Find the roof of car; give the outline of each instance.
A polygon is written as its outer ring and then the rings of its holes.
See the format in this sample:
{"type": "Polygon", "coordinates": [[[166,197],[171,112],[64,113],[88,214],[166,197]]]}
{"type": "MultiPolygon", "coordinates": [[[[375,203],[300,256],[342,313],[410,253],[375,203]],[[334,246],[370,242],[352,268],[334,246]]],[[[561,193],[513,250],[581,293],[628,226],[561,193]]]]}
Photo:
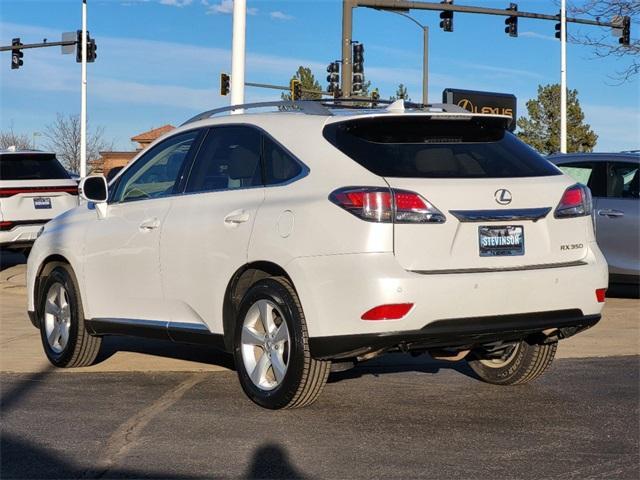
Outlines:
{"type": "Polygon", "coordinates": [[[0,150],[0,155],[11,155],[32,154],[55,155],[53,152],[50,152],[32,149],[18,149],[14,147],[8,147],[8,148],[0,150]]]}
{"type": "Polygon", "coordinates": [[[610,153],[581,153],[559,154],[558,153],[550,155],[546,158],[555,163],[560,162],[580,160],[583,161],[597,161],[595,162],[613,160],[623,160],[640,161],[640,154],[636,153],[618,152],[614,152],[610,153]]]}

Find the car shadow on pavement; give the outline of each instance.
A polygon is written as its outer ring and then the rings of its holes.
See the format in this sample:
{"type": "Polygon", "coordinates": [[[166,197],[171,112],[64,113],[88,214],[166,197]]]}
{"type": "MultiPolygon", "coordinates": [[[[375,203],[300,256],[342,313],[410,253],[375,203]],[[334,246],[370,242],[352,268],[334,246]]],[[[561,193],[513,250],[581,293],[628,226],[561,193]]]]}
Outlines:
{"type": "Polygon", "coordinates": [[[99,354],[94,364],[104,362],[118,352],[130,352],[175,359],[214,365],[234,371],[234,363],[231,355],[206,346],[175,343],[168,340],[150,339],[146,339],[137,337],[115,336],[105,336],[102,343],[99,354]]]}
{"type": "Polygon", "coordinates": [[[258,448],[254,453],[249,470],[245,476],[248,479],[302,479],[307,478],[303,474],[296,470],[289,460],[288,454],[280,445],[269,443],[258,448]]]}
{"type": "Polygon", "coordinates": [[[412,372],[419,373],[436,374],[441,370],[453,370],[471,378],[478,379],[478,377],[468,365],[465,361],[453,362],[435,360],[427,355],[422,355],[418,357],[413,357],[409,354],[397,353],[390,353],[373,360],[359,364],[354,368],[344,371],[331,373],[328,383],[336,383],[345,380],[363,377],[369,375],[376,376],[380,376],[388,374],[412,372]]]}

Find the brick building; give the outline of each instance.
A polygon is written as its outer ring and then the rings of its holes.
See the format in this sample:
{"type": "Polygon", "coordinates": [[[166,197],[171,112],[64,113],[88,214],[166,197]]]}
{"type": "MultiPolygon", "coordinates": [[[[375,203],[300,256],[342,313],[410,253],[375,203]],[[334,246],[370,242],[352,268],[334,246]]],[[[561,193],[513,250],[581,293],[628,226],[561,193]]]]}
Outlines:
{"type": "Polygon", "coordinates": [[[99,152],[101,157],[99,161],[92,165],[92,173],[100,173],[107,175],[112,168],[124,166],[136,156],[141,151],[145,149],[158,138],[176,128],[171,125],[165,125],[140,134],[131,138],[132,142],[138,143],[138,148],[134,151],[109,151],[99,152]]]}

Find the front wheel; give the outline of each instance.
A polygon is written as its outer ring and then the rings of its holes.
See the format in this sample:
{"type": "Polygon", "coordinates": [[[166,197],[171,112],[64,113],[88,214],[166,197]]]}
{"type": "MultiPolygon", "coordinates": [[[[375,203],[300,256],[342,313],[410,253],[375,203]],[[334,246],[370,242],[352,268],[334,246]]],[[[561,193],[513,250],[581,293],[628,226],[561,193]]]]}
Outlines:
{"type": "Polygon", "coordinates": [[[234,342],[234,358],[239,380],[244,391],[251,400],[263,407],[271,409],[296,408],[310,405],[318,398],[327,380],[330,369],[330,362],[311,359],[308,343],[308,334],[304,315],[296,292],[288,281],[280,276],[258,281],[249,289],[240,304],[234,342]]]}
{"type": "Polygon", "coordinates": [[[474,372],[485,382],[498,385],[514,385],[528,383],[543,374],[553,361],[557,347],[557,342],[546,344],[529,344],[525,341],[520,341],[506,348],[501,355],[494,355],[490,357],[480,352],[473,352],[467,362],[474,372]]]}

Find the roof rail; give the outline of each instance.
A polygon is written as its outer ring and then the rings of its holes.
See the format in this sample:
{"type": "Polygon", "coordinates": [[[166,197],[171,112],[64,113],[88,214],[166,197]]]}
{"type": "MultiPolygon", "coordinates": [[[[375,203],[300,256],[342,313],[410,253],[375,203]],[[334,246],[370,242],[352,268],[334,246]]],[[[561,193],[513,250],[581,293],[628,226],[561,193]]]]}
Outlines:
{"type": "MultiPolygon", "coordinates": [[[[331,108],[359,108],[374,109],[377,107],[386,107],[393,104],[395,101],[387,100],[374,100],[367,98],[341,98],[337,99],[323,99],[292,101],[276,101],[252,103],[222,107],[203,112],[189,119],[180,126],[185,125],[198,121],[203,120],[222,113],[231,112],[237,110],[244,110],[271,107],[277,107],[284,111],[292,111],[310,115],[333,116],[331,108]]],[[[403,103],[406,108],[418,110],[440,110],[447,113],[473,113],[457,105],[443,103],[429,104],[425,105],[406,101],[403,103]]]]}

